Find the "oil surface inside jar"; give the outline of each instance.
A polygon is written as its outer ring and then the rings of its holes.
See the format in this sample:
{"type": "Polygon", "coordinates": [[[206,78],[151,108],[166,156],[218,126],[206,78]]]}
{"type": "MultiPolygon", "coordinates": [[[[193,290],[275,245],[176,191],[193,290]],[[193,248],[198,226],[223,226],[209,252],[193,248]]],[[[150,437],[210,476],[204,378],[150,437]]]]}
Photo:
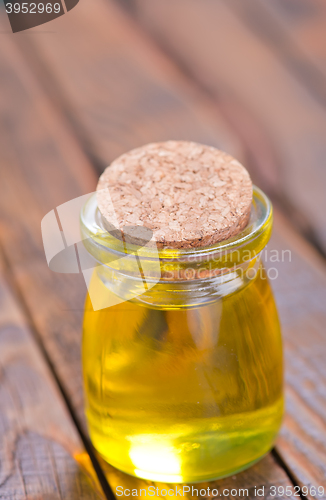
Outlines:
{"type": "Polygon", "coordinates": [[[92,442],[105,460],[122,471],[146,479],[168,482],[192,482],[214,479],[232,474],[245,468],[263,456],[272,446],[281,423],[283,412],[282,383],[282,346],[277,313],[272,293],[264,270],[261,266],[256,277],[245,287],[212,303],[190,308],[167,309],[147,307],[136,302],[126,302],[94,312],[88,297],[86,303],[84,323],[83,354],[84,381],[86,394],[86,413],[92,442]]]}

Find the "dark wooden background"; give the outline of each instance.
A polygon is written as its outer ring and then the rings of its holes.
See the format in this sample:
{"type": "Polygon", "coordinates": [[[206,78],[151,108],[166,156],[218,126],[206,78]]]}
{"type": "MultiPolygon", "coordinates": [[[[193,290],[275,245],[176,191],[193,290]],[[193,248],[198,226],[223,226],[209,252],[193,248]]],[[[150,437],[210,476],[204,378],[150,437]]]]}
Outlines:
{"type": "Polygon", "coordinates": [[[193,140],[217,146],[237,157],[249,170],[254,181],[272,197],[275,209],[275,229],[269,249],[289,250],[284,261],[266,265],[278,268],[279,276],[272,282],[281,317],[285,345],[287,413],[275,450],[248,471],[214,483],[215,487],[250,488],[250,497],[254,497],[253,488],[265,486],[269,498],[269,486],[326,486],[326,279],[325,266],[326,244],[326,0],[82,0],[66,16],[32,30],[12,35],[4,10],[0,10],[0,445],[0,499],[28,500],[87,499],[111,497],[108,485],[144,488],[152,483],[131,478],[102,463],[89,444],[84,418],[80,357],[81,323],[85,287],[81,276],[53,274],[46,266],[39,224],[44,215],[58,205],[95,189],[98,176],[119,153],[151,141],[174,139],[193,140]]]}

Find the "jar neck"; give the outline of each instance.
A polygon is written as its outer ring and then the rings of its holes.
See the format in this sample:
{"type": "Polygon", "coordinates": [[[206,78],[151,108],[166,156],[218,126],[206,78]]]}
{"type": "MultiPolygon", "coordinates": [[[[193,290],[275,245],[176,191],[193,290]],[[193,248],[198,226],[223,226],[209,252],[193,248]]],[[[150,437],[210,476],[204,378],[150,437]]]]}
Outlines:
{"type": "Polygon", "coordinates": [[[270,238],[272,226],[272,208],[268,199],[258,188],[254,188],[254,193],[250,220],[246,228],[235,237],[210,247],[178,250],[165,248],[159,251],[152,240],[141,247],[125,243],[122,239],[114,237],[105,229],[105,225],[97,206],[94,194],[86,204],[81,215],[81,228],[85,254],[85,265],[81,264],[93,306],[92,293],[97,296],[97,300],[102,306],[97,308],[108,307],[114,303],[130,300],[153,307],[168,308],[193,307],[219,299],[244,287],[255,277],[260,264],[260,254],[270,238]],[[88,262],[90,254],[93,258],[92,265],[88,262]],[[108,298],[103,300],[107,290],[108,298]],[[96,265],[96,272],[92,271],[96,265]]]}
{"type": "Polygon", "coordinates": [[[168,281],[160,280],[152,285],[150,281],[143,280],[125,275],[123,273],[107,267],[99,266],[93,276],[93,280],[99,280],[108,292],[108,300],[110,300],[109,294],[111,293],[125,301],[133,301],[139,304],[153,308],[176,309],[191,307],[197,307],[202,305],[211,303],[244,288],[258,276],[261,265],[261,256],[259,255],[249,262],[244,263],[218,275],[209,278],[172,281],[168,281]]]}

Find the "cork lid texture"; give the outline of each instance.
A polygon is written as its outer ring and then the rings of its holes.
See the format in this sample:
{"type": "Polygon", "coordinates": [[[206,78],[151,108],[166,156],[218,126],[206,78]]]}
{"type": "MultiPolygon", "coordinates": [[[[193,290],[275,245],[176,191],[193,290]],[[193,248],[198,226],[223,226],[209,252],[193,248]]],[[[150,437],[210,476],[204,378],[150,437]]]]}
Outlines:
{"type": "Polygon", "coordinates": [[[99,180],[97,188],[97,200],[99,209],[104,219],[110,222],[113,204],[116,219],[122,231],[124,226],[142,226],[149,229],[153,232],[158,248],[169,248],[182,249],[203,247],[212,245],[237,235],[247,225],[250,215],[252,199],[252,182],[246,169],[231,156],[215,148],[192,142],[176,141],[169,141],[160,143],[153,143],[133,150],[119,157],[104,171],[99,180]]]}

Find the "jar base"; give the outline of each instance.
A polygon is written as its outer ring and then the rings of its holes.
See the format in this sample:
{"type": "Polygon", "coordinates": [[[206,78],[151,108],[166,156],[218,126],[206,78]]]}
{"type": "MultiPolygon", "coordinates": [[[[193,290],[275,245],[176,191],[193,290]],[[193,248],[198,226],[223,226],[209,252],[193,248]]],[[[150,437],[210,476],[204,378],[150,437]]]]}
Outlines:
{"type": "Polygon", "coordinates": [[[253,466],[265,457],[271,450],[274,447],[272,446],[260,456],[238,468],[220,474],[203,476],[196,478],[191,477],[165,474],[160,474],[137,470],[129,470],[112,461],[109,462],[101,455],[103,459],[110,465],[116,469],[136,479],[160,483],[187,484],[199,484],[203,482],[210,482],[223,479],[239,473],[253,466]]]}
{"type": "Polygon", "coordinates": [[[283,397],[271,406],[242,415],[238,414],[202,422],[196,419],[183,424],[182,435],[180,426],[176,428],[170,427],[168,432],[159,434],[139,433],[131,434],[131,426],[124,423],[119,427],[116,421],[114,427],[105,429],[97,426],[97,422],[88,414],[89,429],[92,442],[103,459],[117,469],[132,476],[147,480],[168,483],[191,483],[215,480],[235,474],[249,467],[263,457],[272,448],[282,420],[283,412],[283,397]]]}

